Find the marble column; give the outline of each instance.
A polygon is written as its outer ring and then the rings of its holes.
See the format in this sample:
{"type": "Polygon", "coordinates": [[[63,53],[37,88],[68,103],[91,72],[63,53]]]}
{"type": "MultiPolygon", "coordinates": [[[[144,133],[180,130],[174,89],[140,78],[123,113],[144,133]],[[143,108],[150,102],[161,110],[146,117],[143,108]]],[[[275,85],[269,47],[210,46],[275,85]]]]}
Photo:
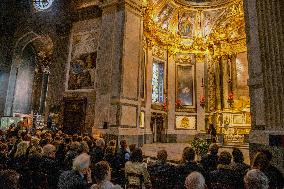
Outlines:
{"type": "Polygon", "coordinates": [[[168,132],[167,130],[168,136],[175,133],[175,114],[176,106],[175,108],[176,92],[176,83],[175,64],[174,55],[170,55],[172,56],[168,56],[168,132]]]}
{"type": "MultiPolygon", "coordinates": [[[[140,107],[139,100],[139,72],[142,50],[142,27],[141,2],[137,1],[130,1],[126,0],[122,1],[118,0],[111,0],[103,3],[101,7],[102,9],[102,31],[99,43],[97,64],[96,77],[96,85],[95,120],[94,127],[102,129],[104,121],[108,123],[109,127],[106,131],[108,135],[117,136],[119,140],[127,136],[128,143],[139,143],[140,139],[143,143],[143,137],[139,136],[139,112],[140,107]]],[[[147,121],[149,114],[146,110],[145,115],[147,121]]]]}
{"type": "Polygon", "coordinates": [[[204,95],[205,95],[204,80],[204,69],[205,55],[201,54],[203,55],[196,55],[195,60],[196,58],[196,93],[197,119],[197,131],[205,132],[205,107],[200,106],[200,97],[204,95]],[[203,87],[201,86],[203,85],[203,87]],[[203,84],[202,83],[203,81],[203,84]]]}
{"type": "Polygon", "coordinates": [[[264,0],[260,1],[254,0],[245,0],[244,4],[246,20],[247,44],[248,48],[249,74],[249,85],[251,101],[252,125],[252,130],[250,134],[250,155],[253,156],[257,149],[262,148],[268,148],[273,154],[272,163],[284,173],[284,149],[276,143],[271,142],[279,137],[284,136],[284,67],[283,63],[284,59],[283,52],[284,47],[283,38],[283,18],[281,15],[281,11],[283,7],[281,0],[264,0]]]}
{"type": "Polygon", "coordinates": [[[152,132],[150,127],[151,117],[151,112],[152,94],[152,76],[153,68],[152,70],[153,64],[152,47],[147,47],[146,60],[146,80],[145,78],[146,86],[146,99],[145,118],[145,133],[147,140],[146,142],[148,143],[152,143],[153,139],[152,132]]]}

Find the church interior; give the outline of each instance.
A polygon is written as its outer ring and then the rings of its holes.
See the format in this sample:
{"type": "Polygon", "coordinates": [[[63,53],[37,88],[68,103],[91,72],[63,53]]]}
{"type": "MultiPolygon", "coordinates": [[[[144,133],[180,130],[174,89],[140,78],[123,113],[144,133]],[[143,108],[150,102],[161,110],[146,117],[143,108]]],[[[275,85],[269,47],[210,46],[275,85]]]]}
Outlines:
{"type": "Polygon", "coordinates": [[[273,155],[273,163],[284,172],[284,74],[283,5],[280,0],[271,1],[243,0],[29,0],[4,0],[0,5],[1,24],[0,33],[0,129],[4,130],[20,121],[24,122],[25,127],[39,129],[46,128],[59,129],[68,134],[89,134],[109,140],[127,140],[129,144],[134,143],[141,147],[149,144],[172,143],[189,143],[197,137],[207,139],[214,139],[222,146],[237,146],[247,149],[247,158],[251,158],[258,149],[269,149],[273,155]],[[215,132],[212,137],[212,128],[215,132]]]}

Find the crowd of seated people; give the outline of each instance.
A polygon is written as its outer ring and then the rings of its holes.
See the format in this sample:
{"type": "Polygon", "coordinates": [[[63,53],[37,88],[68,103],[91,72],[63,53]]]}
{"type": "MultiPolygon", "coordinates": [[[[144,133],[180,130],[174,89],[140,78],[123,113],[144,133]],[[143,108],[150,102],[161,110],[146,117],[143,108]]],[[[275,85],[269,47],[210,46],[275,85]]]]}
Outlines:
{"type": "Polygon", "coordinates": [[[268,150],[261,150],[257,152],[251,165],[245,164],[243,154],[238,148],[234,148],[232,153],[225,151],[219,152],[219,148],[215,143],[211,144],[206,155],[197,163],[196,159],[195,149],[189,147],[184,148],[180,163],[170,163],[167,159],[167,150],[162,150],[158,151],[156,160],[145,162],[142,150],[133,144],[128,147],[126,140],[121,140],[118,148],[115,141],[111,141],[106,144],[103,138],[96,139],[91,136],[68,135],[58,131],[37,131],[32,134],[25,131],[20,131],[17,133],[2,132],[0,138],[0,189],[117,189],[125,188],[130,189],[238,189],[281,189],[284,187],[283,182],[283,176],[277,168],[271,164],[272,156],[268,150]]]}

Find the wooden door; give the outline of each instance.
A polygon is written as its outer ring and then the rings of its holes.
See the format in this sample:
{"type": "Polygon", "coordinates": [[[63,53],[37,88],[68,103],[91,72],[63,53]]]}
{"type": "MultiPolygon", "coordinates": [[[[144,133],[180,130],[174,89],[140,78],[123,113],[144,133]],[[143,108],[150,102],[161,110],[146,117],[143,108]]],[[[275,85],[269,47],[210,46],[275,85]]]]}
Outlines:
{"type": "Polygon", "coordinates": [[[63,131],[68,134],[81,134],[84,129],[86,112],[86,107],[87,101],[84,97],[84,99],[70,99],[66,98],[65,100],[64,98],[64,112],[63,127],[63,131]]]}

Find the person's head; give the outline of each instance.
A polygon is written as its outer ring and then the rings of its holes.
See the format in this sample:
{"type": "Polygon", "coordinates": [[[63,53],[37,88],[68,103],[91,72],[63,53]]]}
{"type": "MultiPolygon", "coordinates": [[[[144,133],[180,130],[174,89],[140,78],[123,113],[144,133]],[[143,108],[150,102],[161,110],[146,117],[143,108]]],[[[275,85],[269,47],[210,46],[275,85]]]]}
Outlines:
{"type": "Polygon", "coordinates": [[[18,189],[19,180],[20,176],[21,175],[16,172],[17,171],[11,170],[4,170],[0,171],[0,177],[1,189],[18,189]]]}
{"type": "Polygon", "coordinates": [[[99,138],[98,140],[97,138],[95,145],[96,143],[96,147],[103,148],[104,148],[105,144],[105,142],[103,138],[99,138]]]}
{"type": "Polygon", "coordinates": [[[42,152],[42,148],[39,146],[32,146],[29,150],[28,152],[28,156],[33,155],[37,155],[41,156],[43,151],[42,152]]]}
{"type": "Polygon", "coordinates": [[[130,144],[129,147],[130,152],[131,152],[136,148],[136,144],[130,144]]]}
{"type": "Polygon", "coordinates": [[[48,144],[44,146],[43,149],[43,156],[50,157],[51,158],[55,158],[56,153],[56,149],[54,145],[50,144],[48,144]]]}
{"type": "Polygon", "coordinates": [[[130,156],[132,162],[142,162],[143,161],[143,157],[142,150],[139,148],[135,148],[131,154],[131,158],[130,156]]]}
{"type": "Polygon", "coordinates": [[[182,157],[183,159],[183,161],[187,161],[189,162],[194,161],[195,157],[195,151],[194,149],[190,147],[185,147],[187,148],[184,148],[182,157]]]}
{"type": "Polygon", "coordinates": [[[167,157],[168,155],[166,150],[162,150],[158,151],[157,155],[157,159],[161,161],[166,161],[167,159],[167,157]]]}
{"type": "Polygon", "coordinates": [[[84,174],[86,174],[89,169],[90,163],[90,156],[88,154],[84,153],[82,153],[73,160],[73,170],[78,171],[84,174]]]}
{"type": "Polygon", "coordinates": [[[81,147],[81,151],[84,153],[89,153],[89,147],[87,143],[88,142],[83,141],[81,142],[80,143],[81,147]]]}
{"type": "Polygon", "coordinates": [[[232,154],[233,158],[233,161],[236,163],[242,163],[244,161],[244,157],[243,154],[239,148],[233,148],[232,154]]]}
{"type": "Polygon", "coordinates": [[[229,165],[231,162],[232,157],[230,153],[226,151],[222,151],[224,152],[221,152],[218,160],[218,163],[224,165],[229,165]]]}
{"type": "Polygon", "coordinates": [[[41,140],[35,137],[33,137],[32,136],[30,145],[33,146],[38,146],[40,141],[41,140]]]}
{"type": "Polygon", "coordinates": [[[120,143],[121,148],[125,149],[126,147],[127,149],[127,144],[126,140],[121,140],[120,143]]]}
{"type": "Polygon", "coordinates": [[[217,144],[214,143],[210,144],[210,145],[208,150],[210,154],[217,155],[218,153],[219,148],[217,144]]]}
{"type": "Polygon", "coordinates": [[[101,161],[97,163],[96,163],[94,167],[92,172],[94,175],[95,180],[99,183],[105,180],[110,180],[111,178],[111,170],[109,165],[107,161],[101,161]]]}
{"type": "Polygon", "coordinates": [[[80,151],[81,147],[81,144],[78,142],[71,142],[70,147],[69,145],[69,149],[73,151],[78,151],[76,152],[80,151]]]}
{"type": "Polygon", "coordinates": [[[205,189],[206,187],[205,180],[202,174],[198,172],[193,172],[191,173],[186,177],[185,184],[186,189],[205,189]]]}
{"type": "Polygon", "coordinates": [[[258,169],[253,169],[248,171],[244,178],[245,188],[248,189],[268,189],[269,187],[269,181],[266,175],[258,169]]]}
{"type": "Polygon", "coordinates": [[[115,154],[115,147],[113,146],[108,146],[105,150],[105,155],[112,156],[115,154]]]}
{"type": "Polygon", "coordinates": [[[261,152],[257,152],[253,160],[253,167],[258,169],[262,170],[266,169],[269,165],[269,161],[267,157],[264,153],[261,152]]]}
{"type": "Polygon", "coordinates": [[[26,141],[22,141],[17,145],[17,149],[15,154],[14,157],[18,157],[26,155],[27,148],[29,147],[29,143],[26,141]]]}

